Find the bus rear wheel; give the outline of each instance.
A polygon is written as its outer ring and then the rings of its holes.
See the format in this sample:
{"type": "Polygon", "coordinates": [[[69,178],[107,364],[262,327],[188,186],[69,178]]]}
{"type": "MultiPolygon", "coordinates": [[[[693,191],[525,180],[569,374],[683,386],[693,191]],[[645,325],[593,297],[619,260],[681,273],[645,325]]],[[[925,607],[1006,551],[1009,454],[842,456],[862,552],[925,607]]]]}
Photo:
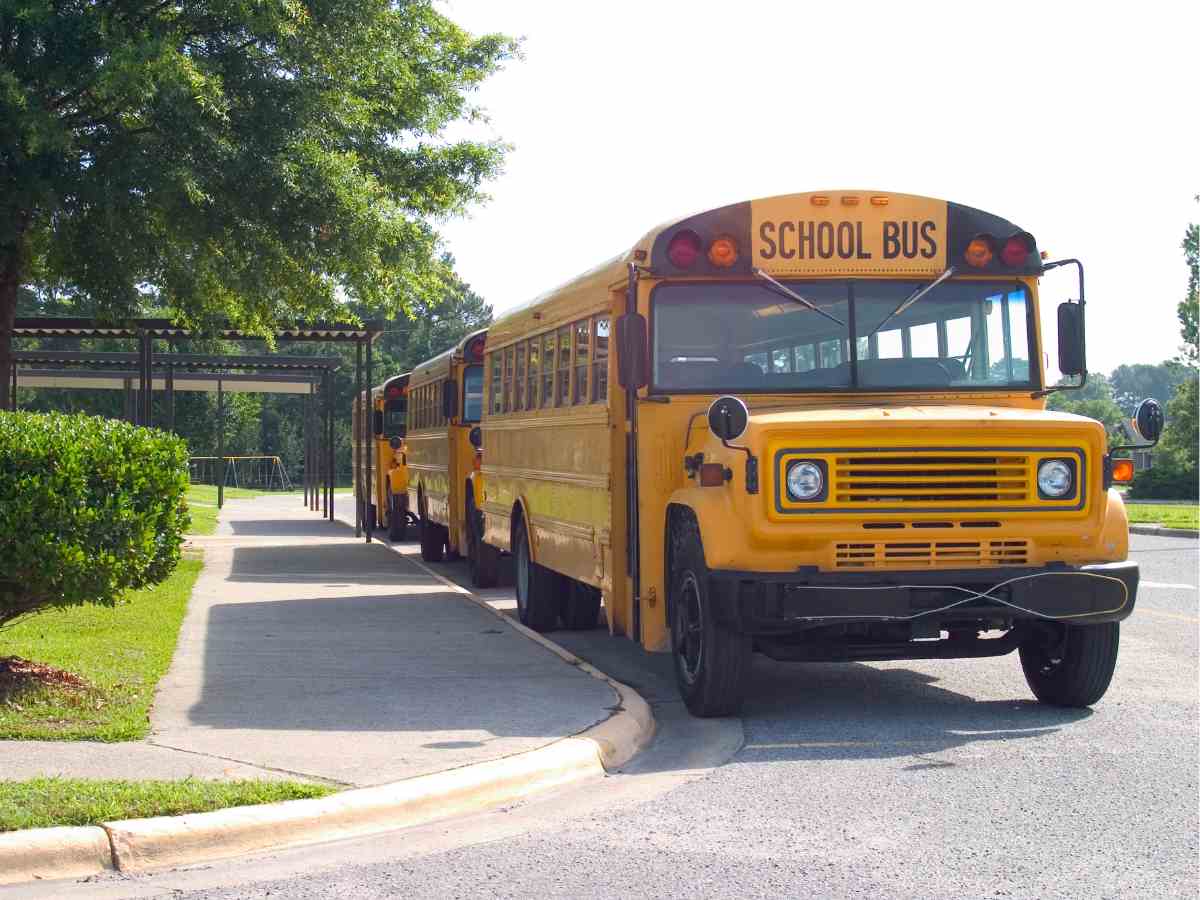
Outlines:
{"type": "Polygon", "coordinates": [[[1049,647],[1045,642],[1032,642],[1022,645],[1019,650],[1022,667],[1029,687],[1040,702],[1061,707],[1087,707],[1099,701],[1107,691],[1115,669],[1119,646],[1119,622],[1089,625],[1065,625],[1061,640],[1049,647]]]}
{"type": "Polygon", "coordinates": [[[407,539],[407,520],[406,497],[402,497],[388,491],[388,539],[393,542],[401,542],[407,539]]]}
{"type": "Polygon", "coordinates": [[[599,589],[576,580],[571,580],[564,601],[562,615],[564,627],[571,630],[586,630],[594,628],[598,625],[601,597],[599,589]]]}
{"type": "Polygon", "coordinates": [[[519,619],[521,623],[539,632],[552,630],[557,626],[562,602],[561,594],[562,578],[556,573],[532,561],[527,532],[523,522],[518,522],[514,541],[515,551],[515,576],[519,619]]]}
{"type": "Polygon", "coordinates": [[[472,493],[468,493],[466,502],[467,546],[467,555],[472,582],[475,587],[486,588],[495,586],[498,582],[500,558],[500,551],[483,541],[483,529],[482,514],[476,509],[472,493]]]}
{"type": "Polygon", "coordinates": [[[741,706],[751,655],[751,638],[728,629],[717,623],[698,525],[691,516],[681,516],[672,527],[670,577],[671,622],[670,633],[675,675],[682,698],[691,714],[698,717],[719,717],[735,714],[741,706]]]}

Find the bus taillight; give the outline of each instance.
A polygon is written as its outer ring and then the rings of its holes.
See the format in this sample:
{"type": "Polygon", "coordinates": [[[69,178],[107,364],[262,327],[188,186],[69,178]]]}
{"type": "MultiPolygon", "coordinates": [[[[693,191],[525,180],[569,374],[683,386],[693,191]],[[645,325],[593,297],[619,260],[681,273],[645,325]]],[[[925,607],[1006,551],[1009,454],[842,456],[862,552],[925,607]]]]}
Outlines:
{"type": "Polygon", "coordinates": [[[678,268],[690,268],[696,261],[702,253],[702,243],[698,234],[690,230],[682,230],[672,237],[667,248],[667,256],[672,265],[678,268]]]}
{"type": "Polygon", "coordinates": [[[993,246],[994,242],[990,235],[979,235],[970,241],[964,253],[964,258],[968,265],[977,268],[984,268],[992,261],[994,254],[993,246]]]}

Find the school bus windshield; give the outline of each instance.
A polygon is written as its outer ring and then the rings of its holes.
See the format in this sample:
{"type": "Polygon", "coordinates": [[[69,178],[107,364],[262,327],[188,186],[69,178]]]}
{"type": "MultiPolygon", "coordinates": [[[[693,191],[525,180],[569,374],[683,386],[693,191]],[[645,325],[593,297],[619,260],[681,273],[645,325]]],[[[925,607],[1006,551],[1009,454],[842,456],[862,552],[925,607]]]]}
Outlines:
{"type": "Polygon", "coordinates": [[[1019,282],[944,282],[897,315],[896,310],[928,281],[850,281],[787,281],[786,287],[814,305],[820,313],[759,283],[685,283],[659,285],[652,294],[653,389],[659,392],[784,392],[899,389],[1032,389],[1030,361],[1034,350],[1027,289],[1019,282]]]}

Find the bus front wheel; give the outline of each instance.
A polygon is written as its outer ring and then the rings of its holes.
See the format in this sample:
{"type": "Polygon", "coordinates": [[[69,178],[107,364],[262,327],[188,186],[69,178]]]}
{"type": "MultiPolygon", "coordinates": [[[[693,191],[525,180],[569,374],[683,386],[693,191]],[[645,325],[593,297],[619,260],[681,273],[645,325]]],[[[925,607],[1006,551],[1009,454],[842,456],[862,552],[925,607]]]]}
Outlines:
{"type": "Polygon", "coordinates": [[[1107,691],[1115,669],[1119,646],[1119,622],[1088,625],[1064,625],[1061,640],[1049,645],[1045,642],[1032,642],[1022,645],[1018,651],[1028,685],[1040,702],[1061,707],[1087,707],[1099,701],[1107,691]]]}
{"type": "Polygon", "coordinates": [[[599,589],[577,580],[571,580],[565,597],[562,614],[564,627],[570,630],[587,630],[597,627],[601,602],[601,594],[599,589]]]}
{"type": "Polygon", "coordinates": [[[466,505],[467,555],[473,586],[480,588],[487,588],[495,586],[499,579],[500,551],[483,541],[483,532],[482,515],[476,508],[472,494],[468,493],[466,505]]]}
{"type": "Polygon", "coordinates": [[[446,533],[444,528],[426,518],[421,518],[420,523],[420,547],[422,559],[427,562],[443,562],[443,555],[446,542],[446,533]]]}
{"type": "Polygon", "coordinates": [[[752,650],[751,637],[724,628],[716,619],[698,524],[689,514],[676,519],[671,534],[670,588],[671,592],[671,647],[677,684],[688,711],[698,717],[718,717],[736,714],[741,704],[752,650]]]}
{"type": "Polygon", "coordinates": [[[515,576],[519,619],[521,623],[539,632],[553,630],[557,625],[562,603],[561,592],[561,577],[556,573],[532,561],[527,532],[523,522],[518,522],[515,537],[515,576]]]}
{"type": "Polygon", "coordinates": [[[406,505],[400,496],[388,491],[388,539],[393,542],[403,542],[407,536],[407,512],[406,505]]]}

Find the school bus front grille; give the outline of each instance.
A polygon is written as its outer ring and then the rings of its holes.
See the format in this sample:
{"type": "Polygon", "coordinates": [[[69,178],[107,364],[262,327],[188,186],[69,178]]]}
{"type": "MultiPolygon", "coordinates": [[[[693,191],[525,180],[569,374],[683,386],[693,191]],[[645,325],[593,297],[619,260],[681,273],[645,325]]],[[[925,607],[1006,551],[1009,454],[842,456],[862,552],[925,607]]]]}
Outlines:
{"type": "Polygon", "coordinates": [[[833,462],[832,493],[837,503],[859,506],[919,507],[928,503],[941,507],[962,508],[1029,502],[1033,498],[1030,458],[1022,454],[999,454],[984,452],[939,451],[925,454],[888,454],[870,453],[838,455],[833,462]]]}
{"type": "Polygon", "coordinates": [[[836,544],[835,565],[836,569],[902,569],[976,567],[1023,565],[1028,561],[1028,542],[1020,538],[988,541],[945,541],[849,542],[836,544]]]}

